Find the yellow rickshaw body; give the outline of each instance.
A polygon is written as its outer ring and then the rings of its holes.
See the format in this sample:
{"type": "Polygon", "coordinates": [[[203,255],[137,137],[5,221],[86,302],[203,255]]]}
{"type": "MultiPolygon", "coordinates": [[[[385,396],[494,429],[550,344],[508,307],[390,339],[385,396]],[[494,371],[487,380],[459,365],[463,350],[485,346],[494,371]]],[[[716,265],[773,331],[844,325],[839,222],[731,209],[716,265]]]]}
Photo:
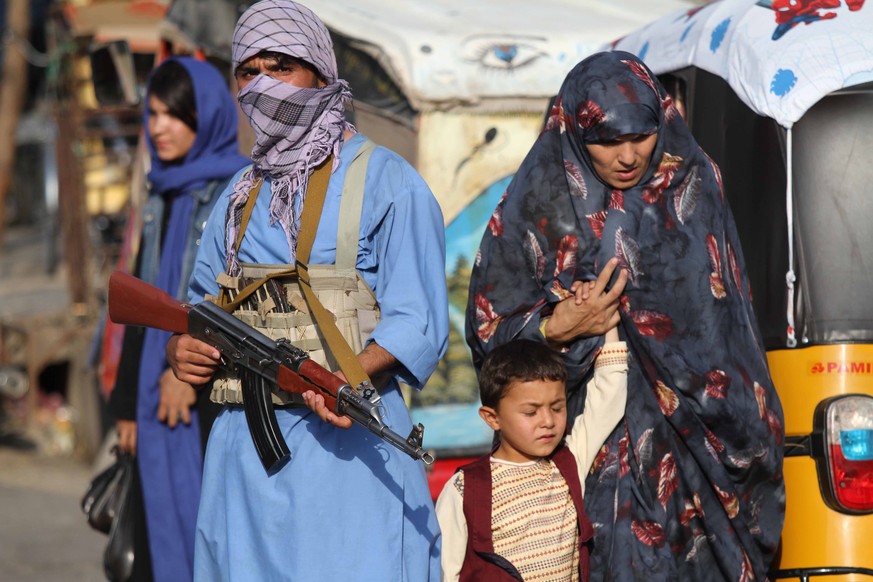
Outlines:
{"type": "MultiPolygon", "coordinates": [[[[827,506],[820,488],[816,461],[809,456],[786,456],[784,464],[787,503],[779,563],[774,565],[781,570],[823,567],[856,567],[873,569],[873,515],[855,515],[838,512],[827,506]]],[[[826,398],[843,394],[871,393],[873,378],[873,344],[837,344],[769,351],[768,358],[772,377],[779,393],[784,412],[786,437],[812,434],[814,412],[819,402],[826,398]]],[[[870,580],[868,576],[850,575],[816,577],[815,581],[833,581],[870,580]]]]}

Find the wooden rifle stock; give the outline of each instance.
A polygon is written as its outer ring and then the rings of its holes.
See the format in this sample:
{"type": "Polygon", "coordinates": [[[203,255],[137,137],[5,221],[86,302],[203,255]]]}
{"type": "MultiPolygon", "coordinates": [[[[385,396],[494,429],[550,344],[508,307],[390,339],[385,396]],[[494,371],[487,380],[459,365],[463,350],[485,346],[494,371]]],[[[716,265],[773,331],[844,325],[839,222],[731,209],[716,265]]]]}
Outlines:
{"type": "Polygon", "coordinates": [[[109,303],[109,317],[116,324],[150,327],[174,333],[188,333],[188,307],[165,292],[129,274],[116,270],[110,275],[108,291],[112,299],[109,303]]]}

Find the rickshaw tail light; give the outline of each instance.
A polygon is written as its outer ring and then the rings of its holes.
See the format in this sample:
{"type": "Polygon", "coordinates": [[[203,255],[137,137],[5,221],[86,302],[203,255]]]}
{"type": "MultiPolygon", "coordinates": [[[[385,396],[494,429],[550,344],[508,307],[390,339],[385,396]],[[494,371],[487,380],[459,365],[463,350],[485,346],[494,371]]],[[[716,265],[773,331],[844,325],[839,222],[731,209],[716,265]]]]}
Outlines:
{"type": "Polygon", "coordinates": [[[819,460],[819,479],[826,502],[834,509],[848,513],[873,513],[873,397],[855,394],[835,397],[822,402],[817,406],[815,423],[817,436],[824,441],[820,449],[825,458],[819,460]]]}
{"type": "Polygon", "coordinates": [[[831,449],[831,458],[830,462],[831,474],[837,499],[840,504],[846,508],[858,511],[873,511],[873,460],[859,461],[853,461],[848,459],[839,445],[833,445],[831,449]]]}

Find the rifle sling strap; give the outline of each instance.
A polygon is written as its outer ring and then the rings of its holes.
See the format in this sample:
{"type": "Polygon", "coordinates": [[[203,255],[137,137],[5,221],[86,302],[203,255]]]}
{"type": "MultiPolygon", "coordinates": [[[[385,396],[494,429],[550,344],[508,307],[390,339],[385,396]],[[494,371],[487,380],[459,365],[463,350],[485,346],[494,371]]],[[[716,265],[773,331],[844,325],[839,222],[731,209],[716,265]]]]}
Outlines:
{"type": "Polygon", "coordinates": [[[310,178],[301,214],[301,225],[299,231],[295,255],[298,263],[309,264],[310,255],[322,213],[332,169],[333,155],[331,154],[322,165],[315,170],[310,178]]]}
{"type": "Polygon", "coordinates": [[[259,190],[263,182],[263,177],[256,180],[250,190],[249,196],[243,209],[240,226],[235,243],[235,247],[237,251],[240,247],[249,222],[254,209],[259,190]]]}
{"type": "Polygon", "coordinates": [[[346,378],[347,382],[355,388],[365,382],[370,383],[370,379],[337,327],[333,317],[322,304],[310,285],[307,265],[297,262],[297,273],[303,295],[310,310],[315,319],[318,329],[324,337],[332,354],[346,378]]]}

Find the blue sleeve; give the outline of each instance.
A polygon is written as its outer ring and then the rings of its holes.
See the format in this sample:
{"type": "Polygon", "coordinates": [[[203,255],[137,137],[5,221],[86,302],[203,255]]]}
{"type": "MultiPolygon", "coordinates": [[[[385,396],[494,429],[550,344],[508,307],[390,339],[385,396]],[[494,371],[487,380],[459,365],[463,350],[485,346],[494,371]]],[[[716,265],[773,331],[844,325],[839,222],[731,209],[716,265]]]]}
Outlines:
{"type": "Polygon", "coordinates": [[[376,273],[374,289],[381,311],[381,320],[370,338],[394,356],[404,368],[398,375],[399,379],[419,390],[434,371],[448,344],[448,305],[445,269],[445,233],[442,212],[429,188],[415,170],[399,156],[381,147],[374,152],[368,171],[364,215],[368,221],[362,230],[369,233],[376,273]]]}

